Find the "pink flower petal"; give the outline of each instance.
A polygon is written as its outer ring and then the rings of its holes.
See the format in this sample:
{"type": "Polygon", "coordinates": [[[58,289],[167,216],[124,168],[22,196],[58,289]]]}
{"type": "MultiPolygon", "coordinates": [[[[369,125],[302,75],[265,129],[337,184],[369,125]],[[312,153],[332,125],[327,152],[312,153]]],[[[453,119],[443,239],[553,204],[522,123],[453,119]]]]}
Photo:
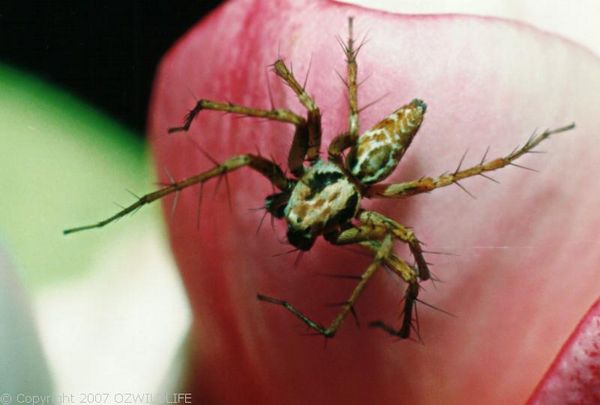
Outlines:
{"type": "Polygon", "coordinates": [[[600,403],[600,299],[591,308],[565,344],[530,399],[528,403],[532,405],[537,404],[595,404],[600,403]]]}
{"type": "MultiPolygon", "coordinates": [[[[416,96],[428,102],[427,116],[419,134],[391,180],[404,180],[453,170],[466,149],[470,149],[465,164],[477,164],[489,145],[489,158],[504,154],[525,141],[534,128],[558,127],[576,121],[577,130],[556,136],[540,148],[550,153],[526,156],[518,163],[538,169],[538,174],[512,167],[493,173],[500,185],[478,178],[463,183],[478,199],[471,199],[456,186],[402,201],[365,201],[364,206],[382,211],[414,229],[430,250],[451,252],[459,256],[428,255],[442,284],[425,283],[424,301],[457,315],[453,318],[421,305],[418,312],[424,345],[394,339],[348,320],[324,350],[323,339],[304,335],[304,326],[280,308],[255,301],[257,292],[284,298],[326,324],[337,310],[324,304],[343,301],[348,298],[354,282],[321,276],[325,274],[361,274],[369,259],[321,241],[295,265],[296,254],[274,256],[292,249],[284,243],[284,223],[266,224],[256,233],[263,214],[249,209],[260,206],[272,187],[257,174],[245,169],[228,176],[232,209],[228,207],[226,187],[206,184],[199,228],[196,224],[198,205],[197,189],[182,192],[173,217],[170,213],[173,197],[166,200],[165,208],[172,246],[194,310],[196,345],[192,386],[197,403],[466,403],[523,403],[583,312],[598,298],[598,241],[600,192],[594,181],[599,155],[600,62],[592,54],[569,42],[522,25],[495,19],[458,16],[411,16],[382,13],[326,1],[279,1],[272,3],[257,1],[230,1],[189,32],[165,57],[157,75],[148,123],[161,181],[170,181],[165,169],[178,180],[213,166],[190,139],[220,161],[236,154],[258,151],[283,163],[293,135],[291,126],[203,111],[188,134],[165,135],[168,128],[177,125],[199,97],[269,108],[268,76],[275,105],[303,112],[292,92],[266,69],[281,54],[302,81],[311,64],[307,87],[323,111],[324,146],[348,125],[344,86],[335,73],[345,71],[345,62],[335,36],[346,37],[348,15],[354,15],[356,37],[368,39],[359,55],[359,77],[368,80],[360,87],[360,105],[388,96],[360,114],[363,129],[416,96]]],[[[376,318],[398,323],[404,285],[387,272],[380,272],[361,298],[356,309],[363,325],[376,318]]],[[[403,246],[396,247],[400,255],[410,259],[403,246]]]]}

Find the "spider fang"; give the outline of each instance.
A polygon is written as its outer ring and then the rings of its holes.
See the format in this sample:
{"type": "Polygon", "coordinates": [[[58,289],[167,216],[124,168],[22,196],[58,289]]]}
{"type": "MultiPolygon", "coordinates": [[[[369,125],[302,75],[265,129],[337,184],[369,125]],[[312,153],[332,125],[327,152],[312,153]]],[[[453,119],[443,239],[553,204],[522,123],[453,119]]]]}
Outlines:
{"type": "Polygon", "coordinates": [[[487,153],[478,165],[464,169],[458,168],[453,172],[434,177],[424,177],[403,183],[381,184],[395,169],[418,132],[427,108],[425,102],[417,99],[398,109],[366,132],[359,136],[359,115],[357,87],[357,54],[360,47],[355,48],[353,36],[353,21],[350,17],[348,43],[342,43],[347,65],[346,80],[349,107],[348,130],[333,139],[328,148],[328,160],[321,160],[320,153],[322,128],[320,109],[280,58],[273,65],[274,73],[290,87],[306,110],[305,118],[286,109],[262,109],[203,99],[197,102],[186,116],[181,126],[169,129],[170,133],[188,130],[202,110],[214,110],[287,123],[295,127],[287,164],[292,176],[288,177],[277,163],[258,155],[247,154],[232,157],[204,172],[179,181],[173,181],[161,189],[138,198],[136,202],[107,219],[94,224],[65,230],[65,234],[102,227],[138,209],[144,205],[243,167],[250,167],[271,182],[278,191],[266,197],[263,207],[275,218],[287,221],[287,241],[301,251],[309,250],[319,236],[335,246],[355,244],[366,250],[372,257],[372,261],[362,274],[348,299],[342,303],[340,311],[327,326],[314,321],[287,301],[258,294],[258,300],[282,307],[316,332],[328,338],[333,337],[349,314],[354,314],[354,307],[366,286],[377,270],[384,266],[407,284],[400,326],[396,329],[381,321],[374,321],[369,324],[399,338],[408,338],[415,327],[413,323],[421,282],[430,279],[430,272],[419,240],[412,230],[379,213],[363,209],[360,202],[364,198],[404,198],[453,184],[459,185],[459,181],[510,165],[552,135],[574,129],[573,124],[532,136],[524,145],[503,157],[487,160],[487,153]],[[393,252],[393,241],[406,243],[416,265],[410,266],[393,252]],[[348,149],[347,159],[342,158],[348,149]]]}

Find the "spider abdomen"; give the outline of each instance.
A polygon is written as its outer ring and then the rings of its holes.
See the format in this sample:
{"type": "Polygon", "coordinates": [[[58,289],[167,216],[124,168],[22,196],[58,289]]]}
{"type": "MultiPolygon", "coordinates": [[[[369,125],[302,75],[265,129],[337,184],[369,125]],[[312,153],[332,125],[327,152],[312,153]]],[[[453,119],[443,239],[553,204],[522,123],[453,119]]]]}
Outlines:
{"type": "Polygon", "coordinates": [[[351,150],[346,161],[347,168],[361,183],[367,185],[379,182],[389,176],[398,164],[422,123],[427,104],[416,98],[412,102],[400,108],[360,136],[356,144],[351,150]]]}
{"type": "Polygon", "coordinates": [[[284,212],[288,225],[287,237],[290,243],[301,250],[308,250],[313,245],[315,238],[327,229],[346,222],[355,216],[359,207],[360,195],[358,188],[351,182],[340,168],[332,163],[319,160],[307,169],[306,173],[300,178],[293,189],[284,212]]]}

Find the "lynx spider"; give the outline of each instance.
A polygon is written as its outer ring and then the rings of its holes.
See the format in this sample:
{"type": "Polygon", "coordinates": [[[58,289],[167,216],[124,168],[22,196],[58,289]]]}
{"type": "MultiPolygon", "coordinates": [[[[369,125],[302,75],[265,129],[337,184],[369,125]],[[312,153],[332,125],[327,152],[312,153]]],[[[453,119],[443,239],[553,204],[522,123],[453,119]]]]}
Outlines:
{"type": "Polygon", "coordinates": [[[278,164],[259,155],[245,154],[230,158],[207,171],[170,184],[156,191],[140,197],[136,202],[107,219],[94,224],[65,230],[65,234],[101,227],[138,209],[144,205],[196,184],[202,184],[210,179],[247,166],[265,176],[279,191],[266,197],[264,207],[272,215],[287,222],[287,238],[290,244],[302,251],[310,250],[318,236],[337,246],[355,244],[370,252],[373,258],[349,297],[328,327],[313,320],[286,301],[258,294],[257,298],[261,301],[281,306],[318,333],[328,338],[333,337],[349,314],[354,314],[354,306],[369,281],[383,264],[408,284],[404,297],[403,319],[397,329],[381,321],[374,321],[369,324],[399,338],[409,338],[413,326],[412,322],[421,282],[432,278],[419,240],[410,229],[379,213],[363,209],[360,203],[362,198],[404,198],[454,184],[459,185],[460,180],[502,168],[532,150],[551,135],[573,129],[574,124],[532,135],[523,146],[503,157],[487,161],[485,155],[479,164],[463,170],[459,167],[453,172],[434,177],[425,177],[402,183],[378,184],[393,172],[419,129],[428,106],[417,98],[395,111],[363,134],[359,136],[359,113],[357,91],[357,56],[360,46],[356,47],[353,37],[353,17],[348,20],[349,37],[346,44],[341,42],[346,58],[346,82],[349,104],[348,130],[334,138],[328,148],[328,160],[322,160],[320,156],[321,130],[321,114],[318,106],[280,58],[273,65],[273,70],[293,91],[307,112],[306,118],[286,109],[260,109],[234,104],[201,99],[186,116],[182,126],[169,129],[169,133],[187,131],[198,114],[203,110],[213,110],[288,123],[296,127],[288,157],[288,167],[293,177],[288,178],[278,164]],[[413,267],[395,255],[392,248],[395,239],[407,244],[415,262],[413,267]]]}

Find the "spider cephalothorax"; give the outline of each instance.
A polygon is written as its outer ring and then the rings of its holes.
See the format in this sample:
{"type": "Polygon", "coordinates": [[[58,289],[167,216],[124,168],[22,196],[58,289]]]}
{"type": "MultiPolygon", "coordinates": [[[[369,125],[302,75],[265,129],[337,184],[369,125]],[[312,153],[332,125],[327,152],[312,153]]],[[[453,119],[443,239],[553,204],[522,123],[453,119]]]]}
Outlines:
{"type": "Polygon", "coordinates": [[[301,251],[309,250],[320,235],[333,245],[355,244],[371,253],[374,259],[361,276],[349,298],[341,306],[341,310],[328,326],[313,321],[288,302],[258,294],[259,300],[282,306],[311,328],[327,337],[333,337],[348,314],[354,312],[354,306],[372,276],[383,264],[407,284],[401,326],[396,329],[381,321],[374,321],[370,325],[402,338],[408,338],[412,328],[413,314],[421,282],[430,279],[430,272],[418,239],[410,229],[383,215],[360,207],[363,198],[403,198],[457,183],[462,179],[502,168],[527,153],[552,134],[572,129],[574,124],[532,136],[522,147],[501,158],[481,161],[478,165],[433,177],[422,177],[416,180],[401,183],[381,184],[395,169],[417,133],[425,114],[426,104],[417,98],[395,111],[363,134],[359,136],[359,113],[357,91],[357,53],[352,34],[352,19],[349,19],[349,39],[343,46],[347,63],[347,85],[349,105],[348,131],[336,136],[329,146],[326,160],[320,156],[321,132],[321,114],[318,107],[281,59],[274,63],[273,70],[294,92],[307,112],[305,118],[287,109],[261,109],[203,99],[188,113],[182,126],[173,128],[168,132],[187,131],[195,118],[202,110],[215,110],[294,124],[295,130],[287,164],[292,177],[288,177],[277,163],[258,155],[246,154],[232,157],[207,171],[176,182],[140,198],[133,204],[107,219],[95,224],[66,230],[65,233],[101,227],[153,201],[237,169],[248,166],[268,179],[279,191],[267,196],[264,203],[265,209],[275,217],[287,221],[287,241],[301,251]],[[406,243],[414,259],[414,265],[410,265],[393,253],[393,240],[406,243]]]}
{"type": "Polygon", "coordinates": [[[285,208],[284,213],[288,226],[287,237],[289,242],[300,250],[309,250],[318,236],[326,231],[331,231],[351,220],[357,213],[361,196],[358,188],[341,168],[330,162],[318,160],[308,168],[303,176],[295,183],[285,208]]]}

